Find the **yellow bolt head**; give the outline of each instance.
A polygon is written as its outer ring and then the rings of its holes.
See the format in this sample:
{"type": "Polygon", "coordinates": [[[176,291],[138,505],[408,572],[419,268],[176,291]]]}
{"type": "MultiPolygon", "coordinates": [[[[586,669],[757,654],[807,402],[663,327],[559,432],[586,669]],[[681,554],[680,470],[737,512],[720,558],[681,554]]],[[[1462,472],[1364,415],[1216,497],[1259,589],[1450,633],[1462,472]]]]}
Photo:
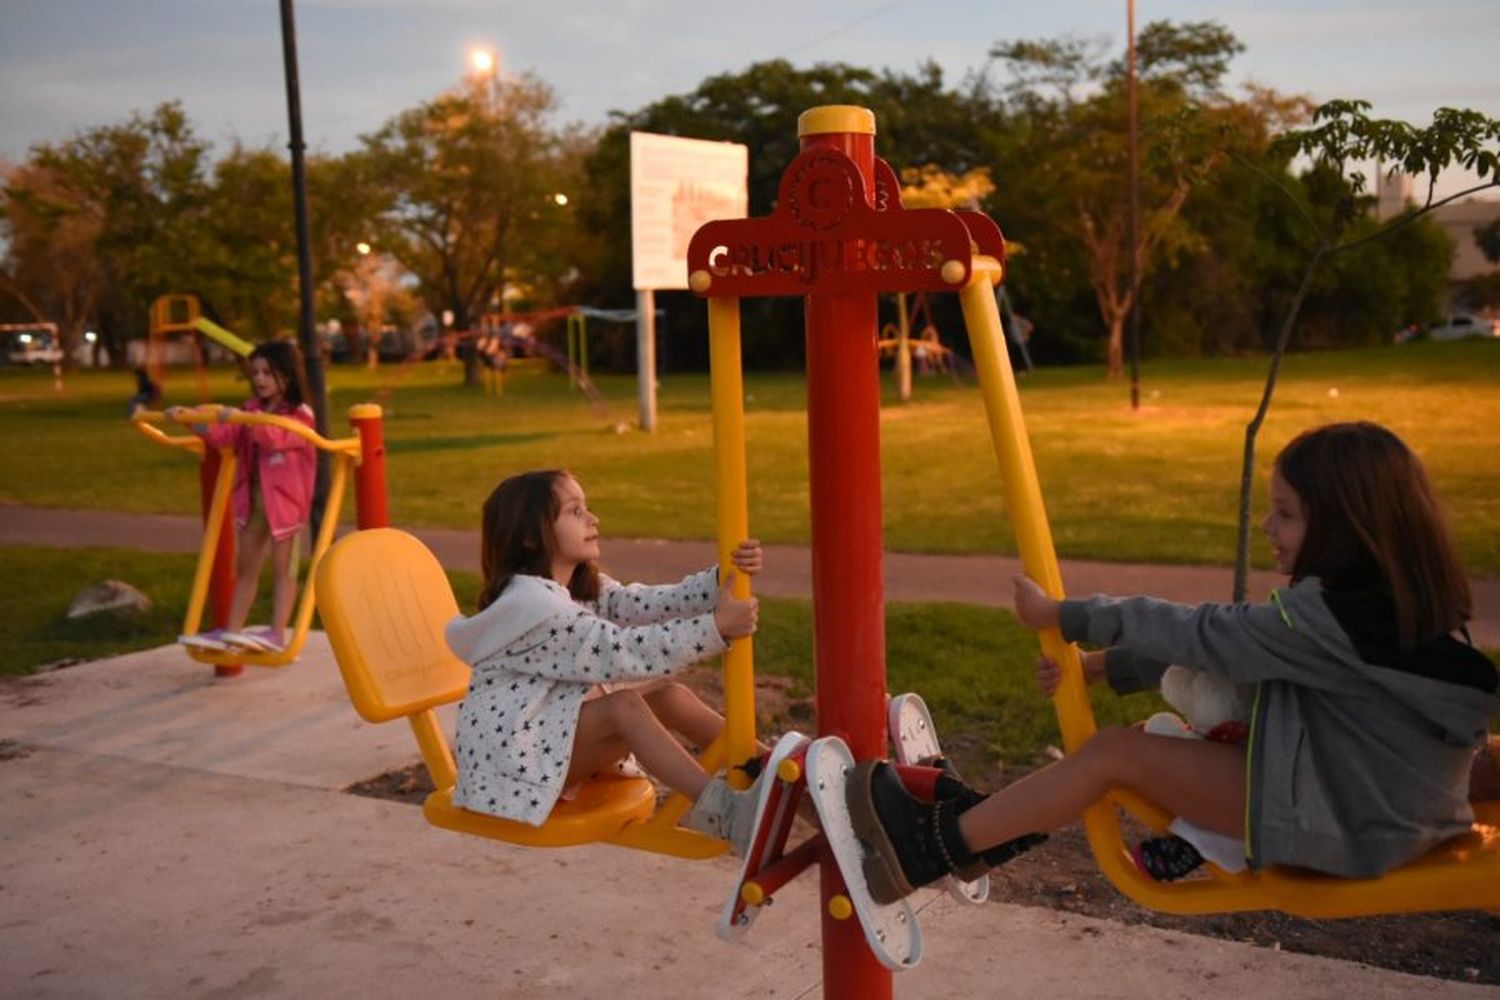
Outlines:
{"type": "Polygon", "coordinates": [[[784,782],[791,784],[800,779],[802,771],[798,761],[791,759],[785,759],[779,763],[777,771],[778,777],[784,782]]]}
{"type": "Polygon", "coordinates": [[[765,893],[763,889],[758,883],[751,881],[743,884],[740,891],[742,901],[751,906],[761,906],[765,901],[765,893]]]}
{"type": "Polygon", "coordinates": [[[712,276],[707,270],[698,270],[691,273],[689,277],[689,287],[694,293],[702,294],[708,291],[712,283],[712,276]]]}
{"type": "Polygon", "coordinates": [[[853,911],[852,903],[848,896],[843,894],[837,894],[830,898],[827,906],[829,914],[833,919],[841,921],[846,920],[852,915],[853,911]]]}
{"type": "Polygon", "coordinates": [[[966,268],[961,261],[951,259],[944,262],[940,271],[940,276],[945,283],[956,286],[964,280],[966,268]]]}

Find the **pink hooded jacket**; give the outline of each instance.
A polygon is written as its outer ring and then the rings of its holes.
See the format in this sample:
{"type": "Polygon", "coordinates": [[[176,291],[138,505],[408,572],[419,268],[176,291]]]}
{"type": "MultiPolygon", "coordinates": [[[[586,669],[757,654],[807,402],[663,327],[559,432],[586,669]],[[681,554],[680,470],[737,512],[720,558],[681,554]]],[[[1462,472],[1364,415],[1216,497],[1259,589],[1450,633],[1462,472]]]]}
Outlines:
{"type": "MultiPolygon", "coordinates": [[[[251,510],[251,473],[259,484],[263,506],[272,537],[279,541],[291,537],[309,521],[316,471],[316,450],[311,442],[287,430],[267,425],[210,424],[203,434],[209,446],[218,448],[232,445],[235,449],[237,464],[231,503],[235,523],[241,530],[248,523],[251,510]]],[[[266,411],[257,398],[252,398],[242,406],[247,412],[270,412],[315,428],[314,414],[307,405],[284,404],[271,411],[266,411]]]]}

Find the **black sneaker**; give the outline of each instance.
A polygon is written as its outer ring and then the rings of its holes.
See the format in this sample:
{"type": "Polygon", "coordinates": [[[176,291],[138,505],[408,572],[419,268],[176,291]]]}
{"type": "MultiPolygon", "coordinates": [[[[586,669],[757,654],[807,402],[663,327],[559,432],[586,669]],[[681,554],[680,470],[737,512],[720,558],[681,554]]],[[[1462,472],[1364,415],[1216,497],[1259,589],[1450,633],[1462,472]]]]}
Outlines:
{"type": "Polygon", "coordinates": [[[893,768],[883,761],[866,761],[857,764],[849,779],[846,795],[854,831],[867,848],[863,868],[872,898],[880,904],[894,903],[915,891],[950,874],[952,870],[945,860],[937,823],[937,806],[925,804],[908,793],[893,768]]]}
{"type": "Polygon", "coordinates": [[[1170,882],[1183,878],[1203,865],[1205,859],[1191,843],[1175,834],[1144,839],[1131,853],[1138,867],[1157,882],[1170,882]]]}
{"type": "Polygon", "coordinates": [[[934,795],[937,800],[954,803],[959,813],[963,812],[982,801],[987,795],[964,782],[955,766],[949,758],[943,755],[921,759],[920,765],[939,769],[942,773],[937,778],[934,785],[934,795]]]}

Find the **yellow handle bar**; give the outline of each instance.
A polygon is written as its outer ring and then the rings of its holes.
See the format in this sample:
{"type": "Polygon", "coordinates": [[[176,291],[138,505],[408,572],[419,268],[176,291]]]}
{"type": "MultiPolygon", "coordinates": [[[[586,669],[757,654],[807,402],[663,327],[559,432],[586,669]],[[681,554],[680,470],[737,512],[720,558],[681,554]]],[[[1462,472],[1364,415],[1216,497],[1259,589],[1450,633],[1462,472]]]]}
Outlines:
{"type": "Polygon", "coordinates": [[[176,423],[180,425],[219,423],[221,411],[227,410],[229,414],[227,422],[233,424],[274,426],[302,437],[321,450],[359,457],[360,445],[358,437],[330,440],[300,422],[279,415],[251,412],[233,408],[214,406],[200,406],[183,409],[173,417],[162,411],[138,410],[132,417],[138,429],[162,443],[175,444],[181,439],[173,438],[146,426],[151,423],[176,423]]]}

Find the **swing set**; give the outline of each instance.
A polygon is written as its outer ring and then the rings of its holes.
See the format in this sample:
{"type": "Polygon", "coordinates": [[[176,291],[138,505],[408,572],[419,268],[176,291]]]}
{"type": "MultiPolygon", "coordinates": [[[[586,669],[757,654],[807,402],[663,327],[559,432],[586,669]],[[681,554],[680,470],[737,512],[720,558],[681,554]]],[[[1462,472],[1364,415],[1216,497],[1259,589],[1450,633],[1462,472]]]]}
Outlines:
{"type": "MultiPolygon", "coordinates": [[[[802,149],[783,174],[777,209],[768,217],[710,222],[698,229],[688,249],[689,286],[708,303],[719,563],[748,531],[739,300],[744,296],[801,295],[805,302],[818,739],[772,757],[776,781],[726,916],[730,937],[739,934],[779,888],[813,865],[819,866],[825,996],[890,997],[892,970],[914,966],[921,954],[921,931],[907,901],[880,907],[869,899],[843,801],[843,779],[855,761],[888,757],[879,451],[878,294],[892,292],[958,292],[1024,570],[1057,598],[1064,590],[993,292],[1005,275],[1005,243],[995,222],[978,212],[901,208],[896,173],[874,154],[874,116],[863,107],[833,106],[810,109],[798,120],[802,149]],[[812,795],[825,831],[787,850],[790,808],[803,792],[812,795]]],[[[725,844],[675,826],[688,802],[674,795],[657,809],[651,783],[639,778],[597,777],[538,828],[457,809],[450,802],[457,768],[434,711],[465,696],[470,671],[445,646],[442,626],[459,610],[437,559],[412,536],[385,528],[354,533],[333,546],[315,569],[318,607],[354,705],[370,723],[407,717],[436,788],[423,807],[429,823],[456,831],[542,848],[603,841],[693,859],[720,854],[725,844]]],[[[1154,882],[1133,865],[1118,817],[1122,809],[1160,832],[1172,819],[1161,808],[1123,789],[1089,808],[1083,821],[1099,868],[1122,893],[1150,908],[1184,915],[1274,908],[1309,918],[1500,906],[1500,801],[1477,804],[1473,831],[1378,879],[1347,880],[1278,867],[1231,876],[1208,865],[1209,878],[1171,884],[1154,882]]],[[[752,643],[737,639],[724,657],[726,729],[699,759],[710,773],[755,752],[752,643]]],[[[1051,628],[1041,633],[1042,650],[1062,665],[1064,678],[1054,697],[1066,749],[1076,751],[1096,730],[1077,651],[1051,628]]],[[[914,794],[931,796],[933,769],[902,766],[897,770],[914,794]]],[[[748,596],[748,579],[735,574],[737,596],[748,596]]]]}

